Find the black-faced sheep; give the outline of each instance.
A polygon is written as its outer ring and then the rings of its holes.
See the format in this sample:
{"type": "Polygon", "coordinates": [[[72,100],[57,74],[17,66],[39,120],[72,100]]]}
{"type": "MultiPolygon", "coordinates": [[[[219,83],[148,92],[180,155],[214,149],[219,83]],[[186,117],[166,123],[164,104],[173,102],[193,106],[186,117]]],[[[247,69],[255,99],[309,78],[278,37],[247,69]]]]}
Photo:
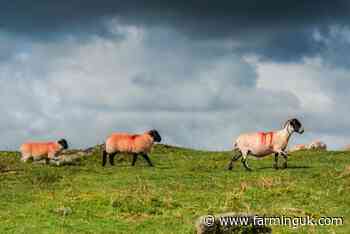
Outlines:
{"type": "Polygon", "coordinates": [[[20,148],[21,156],[21,160],[25,162],[32,158],[34,162],[35,161],[45,159],[47,163],[50,160],[55,158],[59,152],[63,150],[68,148],[68,144],[66,140],[64,139],[60,139],[59,141],[55,142],[29,142],[22,144],[20,148]]]}
{"type": "Polygon", "coordinates": [[[284,125],[283,129],[277,131],[267,132],[261,132],[241,134],[237,139],[234,144],[234,151],[238,151],[238,154],[233,155],[228,167],[229,170],[232,170],[233,162],[237,160],[242,156],[242,162],[244,166],[247,170],[251,170],[247,162],[247,156],[252,155],[256,157],[263,157],[273,153],[275,154],[275,161],[274,166],[277,170],[278,166],[278,156],[281,155],[284,157],[285,161],[283,165],[283,169],[287,167],[287,160],[288,158],[287,153],[285,150],[288,144],[289,139],[293,132],[298,132],[296,133],[302,134],[304,130],[299,120],[295,119],[289,119],[284,125]]]}
{"type": "Polygon", "coordinates": [[[141,134],[118,133],[114,133],[108,137],[105,143],[105,147],[102,152],[102,166],[105,166],[108,157],[111,165],[114,165],[114,157],[119,153],[127,153],[133,155],[132,166],[134,166],[136,162],[139,154],[147,161],[150,166],[153,166],[148,156],[149,151],[150,152],[154,142],[161,142],[161,137],[157,130],[151,130],[141,134]]]}

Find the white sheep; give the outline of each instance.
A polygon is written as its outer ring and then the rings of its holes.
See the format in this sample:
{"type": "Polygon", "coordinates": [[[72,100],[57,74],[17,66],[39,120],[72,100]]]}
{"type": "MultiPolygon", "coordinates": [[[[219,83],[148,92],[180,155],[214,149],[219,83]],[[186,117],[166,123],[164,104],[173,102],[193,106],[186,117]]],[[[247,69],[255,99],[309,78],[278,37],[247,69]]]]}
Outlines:
{"type": "Polygon", "coordinates": [[[234,154],[229,164],[228,169],[232,170],[233,166],[233,162],[237,160],[242,157],[242,162],[244,166],[247,170],[251,170],[247,162],[247,156],[252,155],[259,158],[266,156],[273,153],[275,154],[275,159],[274,168],[278,169],[278,156],[281,155],[283,156],[285,161],[282,168],[286,168],[288,156],[285,150],[288,144],[288,142],[293,132],[298,132],[296,133],[302,134],[304,130],[299,120],[294,118],[287,121],[284,125],[283,129],[277,131],[265,132],[250,133],[242,134],[238,137],[234,144],[234,151],[238,151],[238,155],[234,154]]]}
{"type": "Polygon", "coordinates": [[[313,150],[327,150],[327,145],[323,142],[320,141],[320,140],[316,140],[312,142],[311,142],[308,147],[308,149],[313,150]]]}

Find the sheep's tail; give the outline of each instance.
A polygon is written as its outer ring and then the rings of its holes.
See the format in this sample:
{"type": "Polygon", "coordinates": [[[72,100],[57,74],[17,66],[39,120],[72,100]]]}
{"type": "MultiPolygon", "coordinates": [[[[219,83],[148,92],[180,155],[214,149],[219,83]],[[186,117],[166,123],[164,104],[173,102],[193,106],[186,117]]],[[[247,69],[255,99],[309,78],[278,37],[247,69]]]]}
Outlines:
{"type": "Polygon", "coordinates": [[[105,165],[107,161],[107,152],[105,146],[102,146],[102,152],[101,150],[102,154],[101,152],[102,156],[102,166],[106,166],[105,165]]]}

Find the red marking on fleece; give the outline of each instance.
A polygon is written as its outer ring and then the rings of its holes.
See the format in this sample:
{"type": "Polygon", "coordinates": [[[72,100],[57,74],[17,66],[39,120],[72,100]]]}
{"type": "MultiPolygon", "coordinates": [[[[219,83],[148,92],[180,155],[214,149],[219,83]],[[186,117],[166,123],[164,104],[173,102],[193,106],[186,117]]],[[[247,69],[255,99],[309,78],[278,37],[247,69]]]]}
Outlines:
{"type": "Polygon", "coordinates": [[[140,135],[135,134],[130,136],[131,140],[133,140],[139,136],[140,135]]]}
{"type": "Polygon", "coordinates": [[[268,144],[271,145],[273,140],[274,133],[272,132],[261,132],[259,133],[261,141],[261,142],[264,146],[265,145],[267,144],[267,136],[269,136],[269,142],[268,144]]]}

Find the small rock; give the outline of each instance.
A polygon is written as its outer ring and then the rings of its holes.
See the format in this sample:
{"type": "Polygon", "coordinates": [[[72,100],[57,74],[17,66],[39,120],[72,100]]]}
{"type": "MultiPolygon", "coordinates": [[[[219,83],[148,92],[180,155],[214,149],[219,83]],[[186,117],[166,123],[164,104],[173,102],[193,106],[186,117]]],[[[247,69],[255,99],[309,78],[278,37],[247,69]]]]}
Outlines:
{"type": "Polygon", "coordinates": [[[57,213],[62,216],[67,216],[71,214],[72,213],[72,209],[69,207],[63,207],[56,209],[56,213],[57,213]]]}

